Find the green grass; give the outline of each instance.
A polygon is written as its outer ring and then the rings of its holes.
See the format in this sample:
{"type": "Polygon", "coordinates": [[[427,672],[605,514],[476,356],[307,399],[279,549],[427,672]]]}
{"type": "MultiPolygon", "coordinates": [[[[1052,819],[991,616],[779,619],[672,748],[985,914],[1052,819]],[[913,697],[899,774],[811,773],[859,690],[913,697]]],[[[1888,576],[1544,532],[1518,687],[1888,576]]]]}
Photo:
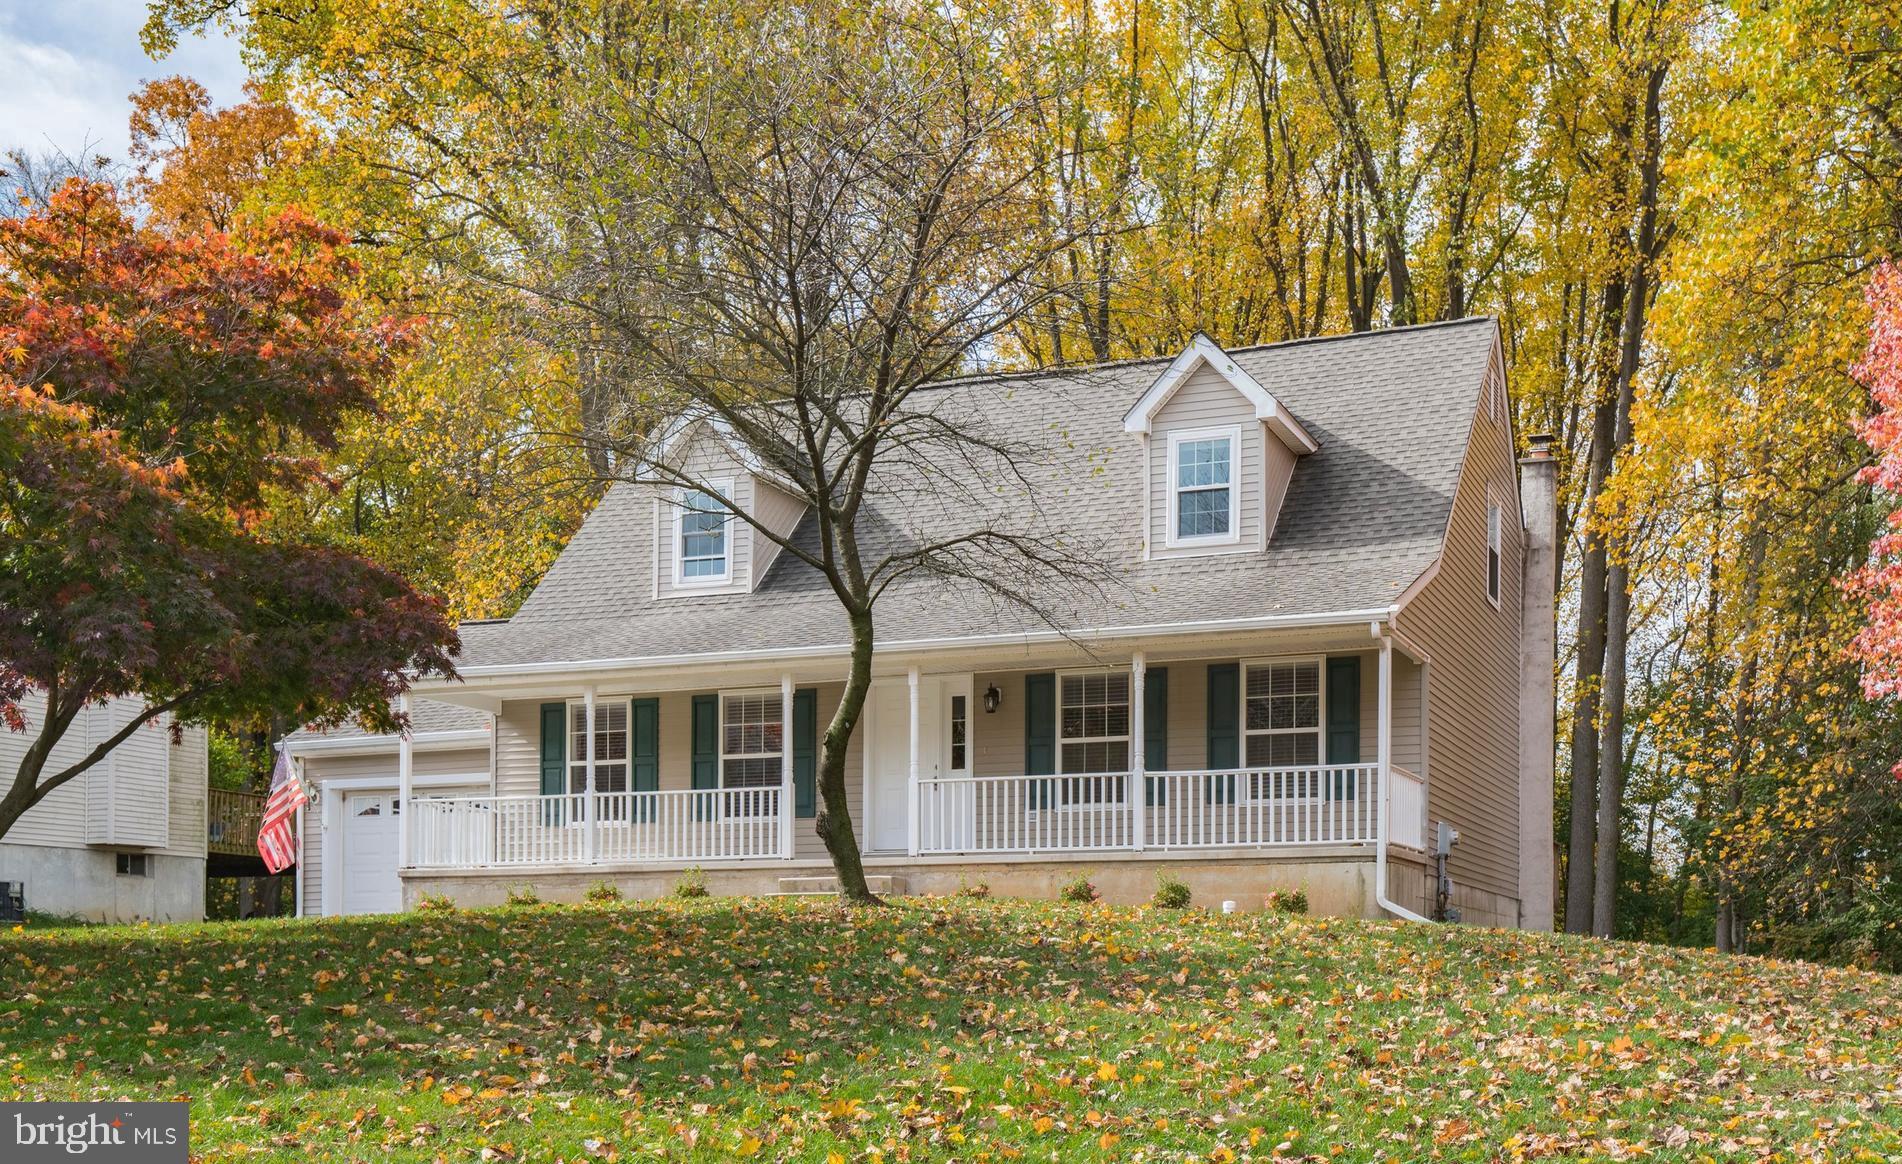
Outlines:
{"type": "Polygon", "coordinates": [[[0,1098],[192,1100],[194,1149],[205,1159],[437,1160],[760,1159],[932,1160],[1433,1159],[1902,1160],[1902,979],[1800,964],[1458,928],[993,901],[912,901],[856,915],[829,904],[711,899],[345,919],[0,933],[0,1098]]]}

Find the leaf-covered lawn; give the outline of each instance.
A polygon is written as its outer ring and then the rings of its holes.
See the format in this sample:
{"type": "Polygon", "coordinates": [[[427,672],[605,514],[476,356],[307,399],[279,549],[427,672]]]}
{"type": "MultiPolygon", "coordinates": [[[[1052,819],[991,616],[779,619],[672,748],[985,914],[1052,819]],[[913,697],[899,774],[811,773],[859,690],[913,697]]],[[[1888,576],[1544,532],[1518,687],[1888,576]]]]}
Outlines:
{"type": "Polygon", "coordinates": [[[1579,1158],[1902,1160],[1902,980],[1806,965],[1458,928],[997,902],[914,902],[853,914],[825,902],[715,900],[387,917],[0,934],[0,1095],[29,1099],[190,1098],[195,1151],[208,1159],[540,1160],[776,1158],[866,1160],[1498,1159],[1579,1158]]]}

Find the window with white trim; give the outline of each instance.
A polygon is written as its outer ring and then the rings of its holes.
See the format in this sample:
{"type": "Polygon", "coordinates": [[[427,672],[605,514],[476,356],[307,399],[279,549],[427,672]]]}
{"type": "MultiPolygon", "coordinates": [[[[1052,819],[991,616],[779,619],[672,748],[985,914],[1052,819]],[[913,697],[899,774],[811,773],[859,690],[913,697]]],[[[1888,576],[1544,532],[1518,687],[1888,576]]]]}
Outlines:
{"type": "MultiPolygon", "coordinates": [[[[1249,768],[1316,768],[1322,761],[1322,709],[1321,664],[1319,658],[1251,663],[1245,666],[1243,722],[1245,766],[1249,768]]],[[[1257,799],[1312,795],[1319,787],[1318,773],[1311,771],[1282,773],[1256,773],[1250,777],[1250,795],[1257,799]]]]}
{"type": "Polygon", "coordinates": [[[1503,529],[1503,512],[1499,505],[1489,500],[1487,514],[1487,546],[1486,583],[1488,600],[1497,607],[1500,603],[1503,529]]]}
{"type": "MultiPolygon", "coordinates": [[[[712,494],[701,490],[685,489],[680,494],[676,519],[675,582],[683,586],[718,584],[730,580],[730,512],[712,494]]],[[[730,492],[729,483],[715,482],[711,486],[723,493],[730,492]]]]}
{"type": "Polygon", "coordinates": [[[727,693],[722,696],[721,787],[741,793],[725,797],[725,811],[738,815],[763,815],[775,810],[768,797],[759,793],[758,789],[779,788],[782,782],[783,730],[781,693],[773,691],[727,693]]]}
{"type": "Polygon", "coordinates": [[[1170,435],[1169,452],[1168,546],[1231,543],[1239,538],[1239,430],[1232,428],[1178,432],[1170,435]]]}
{"type": "MultiPolygon", "coordinates": [[[[603,793],[628,791],[629,708],[625,701],[597,701],[595,708],[594,756],[596,791],[603,793]]],[[[586,792],[587,780],[586,704],[570,703],[569,784],[571,793],[580,794],[586,792]]]]}
{"type": "Polygon", "coordinates": [[[1130,675],[1126,670],[1060,674],[1058,771],[1062,776],[1082,778],[1060,780],[1061,798],[1064,804],[1118,803],[1123,799],[1122,774],[1128,770],[1130,754],[1130,675]]]}

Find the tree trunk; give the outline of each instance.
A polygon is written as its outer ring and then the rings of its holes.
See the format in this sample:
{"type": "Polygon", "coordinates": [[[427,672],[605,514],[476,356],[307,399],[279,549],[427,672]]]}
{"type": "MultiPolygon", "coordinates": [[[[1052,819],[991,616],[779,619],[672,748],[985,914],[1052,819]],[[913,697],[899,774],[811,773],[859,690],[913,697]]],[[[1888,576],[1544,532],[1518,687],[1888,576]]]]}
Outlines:
{"type": "MultiPolygon", "coordinates": [[[[1605,653],[1608,558],[1602,535],[1588,530],[1581,569],[1571,753],[1570,831],[1567,861],[1565,931],[1580,935],[1591,932],[1599,730],[1600,688],[1605,653]]],[[[1585,497],[1579,506],[1581,520],[1590,521],[1595,501],[1607,476],[1615,428],[1615,403],[1608,399],[1601,403],[1590,449],[1585,497]]]]}
{"type": "Polygon", "coordinates": [[[1619,561],[1609,569],[1604,674],[1601,699],[1598,784],[1592,932],[1602,938],[1614,937],[1618,890],[1618,861],[1622,838],[1621,817],[1624,783],[1624,714],[1627,676],[1626,651],[1630,597],[1629,567],[1619,561]]]}
{"type": "Polygon", "coordinates": [[[847,751],[861,717],[870,686],[874,635],[873,617],[869,611],[855,611],[850,614],[853,638],[848,679],[838,708],[827,727],[821,751],[818,778],[820,799],[815,827],[826,846],[839,881],[841,898],[852,905],[875,905],[881,902],[866,885],[860,848],[854,831],[847,801],[846,768],[847,751]]]}
{"type": "MultiPolygon", "coordinates": [[[[1607,620],[1600,716],[1603,722],[1600,745],[1597,856],[1593,932],[1602,937],[1612,937],[1617,909],[1617,860],[1621,839],[1621,812],[1624,784],[1624,718],[1627,672],[1626,653],[1630,599],[1629,545],[1607,569],[1607,620]]],[[[1650,297],[1650,270],[1658,249],[1658,215],[1661,181],[1661,87],[1666,70],[1657,65],[1647,77],[1642,138],[1635,255],[1631,265],[1621,327],[1613,459],[1631,443],[1636,376],[1640,370],[1650,297]]]]}

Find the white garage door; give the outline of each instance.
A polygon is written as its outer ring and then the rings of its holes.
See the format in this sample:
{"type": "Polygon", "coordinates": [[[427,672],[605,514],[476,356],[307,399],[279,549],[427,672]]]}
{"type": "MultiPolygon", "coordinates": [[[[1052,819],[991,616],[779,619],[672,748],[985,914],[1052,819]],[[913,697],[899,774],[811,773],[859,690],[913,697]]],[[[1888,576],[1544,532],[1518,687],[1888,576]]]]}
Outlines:
{"type": "Polygon", "coordinates": [[[397,873],[397,797],[391,792],[348,793],[344,798],[344,823],[342,841],[342,914],[397,913],[402,909],[401,889],[397,873]]]}

